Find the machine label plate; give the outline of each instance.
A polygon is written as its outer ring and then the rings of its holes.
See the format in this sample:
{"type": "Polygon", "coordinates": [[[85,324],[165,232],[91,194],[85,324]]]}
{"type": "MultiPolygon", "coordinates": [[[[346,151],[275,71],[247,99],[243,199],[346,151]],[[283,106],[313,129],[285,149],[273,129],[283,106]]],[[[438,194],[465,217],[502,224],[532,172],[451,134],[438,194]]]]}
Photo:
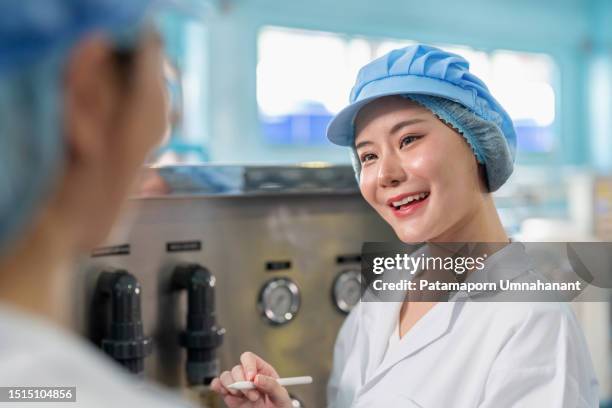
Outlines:
{"type": "Polygon", "coordinates": [[[185,241],[167,242],[166,247],[167,252],[181,252],[200,251],[202,247],[201,241],[197,240],[191,241],[185,241]]]}

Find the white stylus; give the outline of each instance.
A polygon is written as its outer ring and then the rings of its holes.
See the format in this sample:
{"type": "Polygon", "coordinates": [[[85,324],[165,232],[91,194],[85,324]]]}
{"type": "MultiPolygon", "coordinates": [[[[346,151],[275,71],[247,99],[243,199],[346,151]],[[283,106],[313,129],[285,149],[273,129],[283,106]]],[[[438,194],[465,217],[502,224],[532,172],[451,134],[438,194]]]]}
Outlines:
{"type": "MultiPolygon", "coordinates": [[[[282,386],[300,385],[312,383],[313,379],[311,376],[300,376],[298,377],[289,377],[276,379],[277,382],[282,386]]],[[[256,388],[253,382],[249,381],[240,381],[231,384],[227,387],[236,390],[248,390],[256,388]]]]}

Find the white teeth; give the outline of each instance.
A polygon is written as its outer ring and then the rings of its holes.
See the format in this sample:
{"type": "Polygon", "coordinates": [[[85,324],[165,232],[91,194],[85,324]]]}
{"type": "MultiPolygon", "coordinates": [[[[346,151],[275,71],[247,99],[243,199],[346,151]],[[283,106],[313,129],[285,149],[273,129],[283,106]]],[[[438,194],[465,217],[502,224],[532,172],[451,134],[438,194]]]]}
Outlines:
{"type": "Polygon", "coordinates": [[[428,196],[429,193],[427,193],[423,192],[423,193],[416,194],[411,196],[408,196],[403,199],[399,201],[392,202],[393,207],[399,207],[403,205],[411,202],[415,200],[422,199],[428,196]]]}

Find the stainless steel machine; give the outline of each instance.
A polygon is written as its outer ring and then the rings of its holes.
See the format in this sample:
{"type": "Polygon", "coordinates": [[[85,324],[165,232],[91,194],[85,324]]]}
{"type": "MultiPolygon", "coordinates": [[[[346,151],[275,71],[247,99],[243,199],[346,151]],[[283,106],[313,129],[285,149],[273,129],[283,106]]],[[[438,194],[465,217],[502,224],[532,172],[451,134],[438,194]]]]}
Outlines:
{"type": "Polygon", "coordinates": [[[275,366],[281,376],[313,375],[315,384],[289,388],[297,407],[324,407],[326,382],[331,368],[333,344],[342,321],[360,296],[359,274],[361,245],[365,241],[391,241],[396,239],[390,228],[361,198],[350,167],[312,164],[300,166],[183,166],[150,169],[145,172],[138,197],[130,201],[125,215],[106,244],[84,260],[79,270],[75,324],[78,330],[133,372],[200,398],[202,406],[224,406],[204,390],[214,372],[231,368],[246,350],[255,352],[275,366]]]}

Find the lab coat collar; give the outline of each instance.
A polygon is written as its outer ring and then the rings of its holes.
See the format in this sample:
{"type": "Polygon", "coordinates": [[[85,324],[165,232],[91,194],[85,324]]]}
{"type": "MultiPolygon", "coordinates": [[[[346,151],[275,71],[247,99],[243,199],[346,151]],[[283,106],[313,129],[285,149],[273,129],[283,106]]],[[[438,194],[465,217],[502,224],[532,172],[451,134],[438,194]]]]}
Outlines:
{"type": "Polygon", "coordinates": [[[461,307],[461,303],[455,302],[441,302],[437,304],[421,319],[415,325],[401,340],[401,345],[386,353],[389,338],[397,323],[402,302],[380,302],[378,303],[369,303],[363,310],[363,321],[368,343],[369,359],[364,377],[365,382],[360,392],[366,392],[387,371],[397,363],[422,349],[437,340],[449,331],[452,323],[461,307]]]}
{"type": "MultiPolygon", "coordinates": [[[[365,302],[362,312],[363,325],[368,344],[368,353],[369,359],[366,366],[364,375],[365,383],[360,392],[365,392],[386,372],[400,361],[419,351],[443,336],[450,331],[464,305],[464,301],[470,301],[472,297],[481,295],[486,297],[487,292],[478,293],[472,292],[469,296],[461,293],[454,294],[449,301],[437,303],[422,319],[421,318],[401,340],[400,345],[386,353],[389,338],[397,323],[402,302],[365,302]]],[[[481,272],[469,276],[467,281],[498,281],[502,279],[513,279],[523,274],[530,269],[524,245],[517,242],[513,242],[489,257],[485,263],[486,267],[481,272]]]]}
{"type": "Polygon", "coordinates": [[[400,302],[370,302],[364,304],[363,311],[363,325],[367,341],[368,353],[369,358],[365,369],[366,371],[362,377],[367,381],[380,365],[385,354],[388,340],[399,318],[399,313],[402,303],[400,302]]]}

